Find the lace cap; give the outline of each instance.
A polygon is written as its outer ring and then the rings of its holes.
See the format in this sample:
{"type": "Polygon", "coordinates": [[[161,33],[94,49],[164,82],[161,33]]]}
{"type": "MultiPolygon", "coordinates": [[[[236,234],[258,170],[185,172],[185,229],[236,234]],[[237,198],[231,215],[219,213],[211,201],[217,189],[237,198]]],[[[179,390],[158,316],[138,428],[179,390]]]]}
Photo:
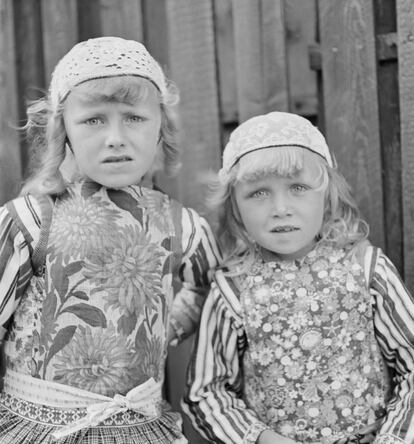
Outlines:
{"type": "Polygon", "coordinates": [[[219,174],[222,176],[226,176],[241,157],[251,152],[264,149],[291,146],[302,147],[322,156],[330,167],[334,168],[334,162],[325,139],[321,132],[307,119],[296,114],[281,112],[271,112],[267,114],[253,117],[242,123],[231,133],[229,141],[225,147],[223,155],[223,166],[219,174]]]}
{"type": "Polygon", "coordinates": [[[143,44],[133,40],[127,40],[117,37],[100,37],[87,40],[76,44],[57,64],[53,72],[49,92],[54,110],[67,96],[74,87],[86,81],[101,78],[128,75],[138,76],[148,79],[156,86],[163,96],[167,93],[166,79],[162,69],[156,60],[152,57],[143,44]]]}

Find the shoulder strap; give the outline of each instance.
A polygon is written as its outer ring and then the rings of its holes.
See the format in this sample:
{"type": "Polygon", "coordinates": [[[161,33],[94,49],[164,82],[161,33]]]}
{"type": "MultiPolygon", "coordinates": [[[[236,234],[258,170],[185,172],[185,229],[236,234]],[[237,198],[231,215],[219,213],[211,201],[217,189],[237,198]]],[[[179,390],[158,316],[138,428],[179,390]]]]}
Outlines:
{"type": "Polygon", "coordinates": [[[353,252],[356,259],[359,264],[360,264],[364,271],[364,276],[369,289],[372,279],[373,275],[376,265],[379,252],[378,248],[373,246],[367,239],[363,241],[358,243],[353,252]]]}
{"type": "Polygon", "coordinates": [[[171,265],[171,269],[173,277],[174,286],[180,285],[177,279],[178,274],[178,270],[182,262],[182,204],[175,200],[170,198],[170,210],[172,218],[174,229],[174,236],[172,236],[171,245],[172,261],[171,265]]]}
{"type": "Polygon", "coordinates": [[[54,203],[53,199],[48,195],[37,195],[36,198],[39,203],[41,210],[41,223],[39,240],[33,252],[32,259],[32,264],[34,272],[39,275],[43,272],[44,265],[46,256],[46,251],[50,229],[51,222],[54,203]]]}

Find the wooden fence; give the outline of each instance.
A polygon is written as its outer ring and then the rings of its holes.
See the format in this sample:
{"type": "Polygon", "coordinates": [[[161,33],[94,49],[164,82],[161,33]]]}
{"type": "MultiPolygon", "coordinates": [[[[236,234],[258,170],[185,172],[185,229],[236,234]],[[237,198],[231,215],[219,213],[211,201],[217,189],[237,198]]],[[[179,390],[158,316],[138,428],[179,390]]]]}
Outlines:
{"type": "MultiPolygon", "coordinates": [[[[173,181],[159,177],[158,182],[184,203],[203,212],[203,186],[198,180],[205,169],[219,169],[221,151],[230,131],[240,122],[253,115],[274,110],[287,110],[301,114],[320,126],[337,158],[340,168],[351,184],[364,215],[371,225],[371,240],[384,249],[400,271],[410,289],[414,289],[414,2],[409,0],[62,0],[0,0],[0,204],[16,195],[28,168],[28,146],[13,128],[25,121],[25,100],[37,97],[40,89],[45,89],[50,73],[58,59],[77,41],[103,35],[114,35],[143,41],[181,90],[181,110],[185,136],[183,142],[183,169],[179,178],[173,181]]],[[[169,363],[169,396],[174,406],[178,404],[190,342],[177,349],[169,363]]],[[[192,443],[202,442],[185,424],[192,443]]]]}

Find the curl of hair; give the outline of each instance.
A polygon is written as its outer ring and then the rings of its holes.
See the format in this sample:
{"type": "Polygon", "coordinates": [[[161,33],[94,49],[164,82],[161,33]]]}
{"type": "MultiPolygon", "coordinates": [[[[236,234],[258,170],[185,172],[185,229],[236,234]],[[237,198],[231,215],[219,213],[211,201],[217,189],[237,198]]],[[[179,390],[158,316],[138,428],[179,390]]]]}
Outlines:
{"type": "MultiPolygon", "coordinates": [[[[217,237],[222,247],[223,257],[222,268],[227,269],[226,274],[231,275],[239,275],[246,271],[254,262],[257,256],[257,246],[244,227],[237,205],[234,192],[234,186],[237,180],[237,164],[229,176],[224,178],[219,176],[211,177],[209,183],[209,194],[207,205],[212,209],[218,210],[220,222],[217,237]]],[[[325,193],[325,208],[322,226],[318,238],[319,242],[325,242],[335,245],[339,248],[353,247],[368,237],[369,231],[368,225],[361,217],[356,204],[350,192],[350,188],[345,179],[338,171],[324,164],[324,170],[328,177],[328,183],[325,193]]]]}
{"type": "MultiPolygon", "coordinates": [[[[27,123],[23,128],[31,145],[32,170],[21,191],[21,195],[29,193],[56,195],[61,194],[66,188],[68,184],[61,172],[60,168],[68,152],[66,148],[67,135],[64,124],[63,115],[64,101],[57,110],[52,109],[48,96],[30,103],[27,109],[27,123]]],[[[179,101],[179,93],[174,83],[169,81],[167,85],[167,92],[163,97],[159,94],[161,113],[160,141],[161,145],[161,158],[156,160],[154,168],[150,173],[158,169],[163,169],[167,175],[175,175],[181,166],[179,158],[179,121],[176,106],[179,101]]],[[[131,78],[136,85],[137,77],[126,76],[119,82],[125,85],[125,90],[120,94],[127,94],[129,86],[125,77],[131,78]]],[[[115,78],[99,79],[100,82],[111,82],[115,78]]],[[[148,84],[147,80],[140,78],[139,84],[148,84]]]]}

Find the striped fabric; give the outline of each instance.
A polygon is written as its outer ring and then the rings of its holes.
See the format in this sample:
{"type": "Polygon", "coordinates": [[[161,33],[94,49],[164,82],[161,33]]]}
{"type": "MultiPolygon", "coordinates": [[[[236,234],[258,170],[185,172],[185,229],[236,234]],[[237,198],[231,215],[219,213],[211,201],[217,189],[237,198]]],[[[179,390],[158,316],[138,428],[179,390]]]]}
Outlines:
{"type": "MultiPolygon", "coordinates": [[[[219,271],[204,307],[195,349],[189,367],[187,382],[187,390],[183,403],[184,412],[190,417],[195,428],[210,442],[231,444],[255,442],[261,431],[269,427],[260,422],[254,411],[248,409],[242,398],[242,357],[248,348],[243,323],[242,308],[237,296],[237,290],[231,286],[231,279],[227,280],[219,271]]],[[[387,414],[375,437],[375,444],[395,444],[399,443],[412,444],[414,439],[414,299],[407,290],[394,266],[380,249],[369,247],[366,252],[364,262],[374,313],[374,328],[376,337],[394,383],[394,393],[387,407],[387,414]]]]}

